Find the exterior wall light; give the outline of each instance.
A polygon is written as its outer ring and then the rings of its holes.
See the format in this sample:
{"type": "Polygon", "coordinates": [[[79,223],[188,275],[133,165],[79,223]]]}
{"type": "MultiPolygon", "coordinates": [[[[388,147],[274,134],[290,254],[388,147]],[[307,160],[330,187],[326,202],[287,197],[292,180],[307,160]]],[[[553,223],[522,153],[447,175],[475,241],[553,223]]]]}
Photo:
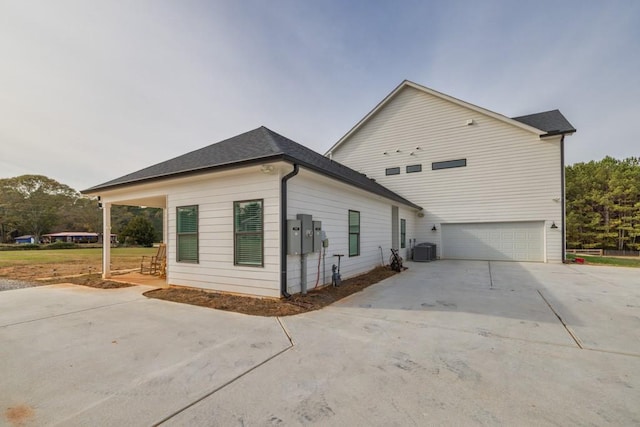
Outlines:
{"type": "Polygon", "coordinates": [[[551,226],[549,227],[552,229],[557,229],[558,227],[555,223],[555,221],[553,221],[551,226]]]}
{"type": "Polygon", "coordinates": [[[262,165],[260,169],[262,173],[266,174],[270,174],[273,173],[274,169],[275,169],[273,165],[268,165],[268,164],[266,165],[262,165]]]}
{"type": "Polygon", "coordinates": [[[434,224],[431,230],[434,232],[437,231],[436,225],[434,224]]]}

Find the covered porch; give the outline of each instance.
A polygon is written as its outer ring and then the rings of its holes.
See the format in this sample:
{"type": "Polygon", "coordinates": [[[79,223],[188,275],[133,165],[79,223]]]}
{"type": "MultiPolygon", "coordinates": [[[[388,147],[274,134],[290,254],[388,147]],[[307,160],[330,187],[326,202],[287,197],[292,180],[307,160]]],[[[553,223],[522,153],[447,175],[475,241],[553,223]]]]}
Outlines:
{"type": "Polygon", "coordinates": [[[115,274],[110,277],[109,280],[115,282],[131,284],[135,285],[148,286],[156,288],[167,287],[168,285],[166,278],[163,278],[157,275],[143,274],[137,271],[121,274],[115,274]]]}
{"type": "MultiPolygon", "coordinates": [[[[135,206],[144,208],[149,207],[162,209],[162,243],[168,246],[168,230],[167,199],[167,195],[154,195],[156,196],[138,197],[121,200],[115,197],[103,196],[102,200],[103,218],[103,235],[111,235],[112,211],[112,206],[135,206]]],[[[158,275],[143,274],[139,271],[123,274],[112,274],[111,267],[111,243],[103,238],[102,278],[127,283],[155,286],[166,286],[168,273],[163,278],[158,275]]]]}

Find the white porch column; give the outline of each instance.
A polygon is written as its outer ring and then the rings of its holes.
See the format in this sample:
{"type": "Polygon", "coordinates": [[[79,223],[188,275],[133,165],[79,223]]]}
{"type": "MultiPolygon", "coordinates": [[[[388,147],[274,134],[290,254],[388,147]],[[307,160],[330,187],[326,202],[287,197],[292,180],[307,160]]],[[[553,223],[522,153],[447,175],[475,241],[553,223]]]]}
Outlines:
{"type": "Polygon", "coordinates": [[[102,278],[106,279],[111,277],[110,266],[111,250],[111,203],[103,203],[103,255],[102,278]]]}
{"type": "Polygon", "coordinates": [[[163,208],[163,242],[168,245],[168,210],[165,206],[165,208],[163,208]]]}

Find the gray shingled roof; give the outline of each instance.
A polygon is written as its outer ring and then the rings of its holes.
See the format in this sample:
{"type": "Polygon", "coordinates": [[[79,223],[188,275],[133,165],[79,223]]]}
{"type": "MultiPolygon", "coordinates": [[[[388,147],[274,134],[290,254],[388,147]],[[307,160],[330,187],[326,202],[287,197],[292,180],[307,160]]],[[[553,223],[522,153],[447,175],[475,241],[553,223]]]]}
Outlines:
{"type": "Polygon", "coordinates": [[[82,193],[97,193],[104,190],[151,181],[172,178],[177,176],[208,172],[218,169],[229,168],[280,160],[288,161],[367,191],[418,209],[422,208],[354,170],[349,168],[262,126],[253,130],[203,148],[87,189],[82,193]]]}
{"type": "Polygon", "coordinates": [[[512,119],[533,127],[541,130],[547,132],[545,136],[564,134],[570,134],[576,132],[576,130],[562,114],[558,109],[549,111],[512,118],[512,119]]]}

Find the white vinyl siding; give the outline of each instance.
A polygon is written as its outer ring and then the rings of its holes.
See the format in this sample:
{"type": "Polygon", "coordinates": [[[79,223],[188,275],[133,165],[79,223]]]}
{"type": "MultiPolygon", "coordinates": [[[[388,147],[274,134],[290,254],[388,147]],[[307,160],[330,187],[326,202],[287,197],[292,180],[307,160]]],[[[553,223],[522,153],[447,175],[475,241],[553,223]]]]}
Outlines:
{"type": "MultiPolygon", "coordinates": [[[[318,286],[331,283],[331,266],[338,263],[338,258],[333,254],[343,254],[341,262],[341,274],[343,279],[364,273],[382,264],[381,258],[388,262],[391,244],[391,206],[398,204],[348,185],[307,170],[302,170],[288,182],[288,219],[295,219],[297,214],[311,214],[314,221],[321,221],[329,243],[326,253],[324,269],[320,253],[310,253],[307,257],[307,288],[312,289],[319,277],[318,286]],[[360,256],[349,257],[349,210],[360,212],[360,256]]],[[[289,255],[287,259],[288,271],[288,289],[292,294],[300,291],[300,256],[289,255]]],[[[415,210],[400,204],[399,212],[402,217],[407,217],[407,238],[413,237],[411,230],[414,225],[411,218],[415,217],[415,210]]]]}
{"type": "Polygon", "coordinates": [[[508,222],[504,223],[442,224],[442,258],[449,259],[493,260],[500,261],[531,261],[540,262],[544,261],[544,222],[508,222]]]}
{"type": "Polygon", "coordinates": [[[559,262],[561,258],[561,229],[552,230],[548,227],[553,221],[561,225],[560,137],[541,139],[534,133],[413,88],[409,87],[403,89],[347,139],[332,151],[332,158],[364,174],[415,203],[425,208],[425,217],[418,219],[417,230],[418,241],[441,243],[440,223],[450,223],[537,221],[545,221],[546,260],[559,262]],[[421,173],[403,173],[392,176],[385,175],[386,168],[399,166],[404,170],[407,165],[417,164],[430,165],[423,168],[421,173]],[[466,167],[432,170],[431,163],[466,158],[466,167]],[[430,231],[434,223],[438,227],[436,232],[430,231]],[[467,125],[468,119],[473,119],[474,124],[467,125]]]}
{"type": "Polygon", "coordinates": [[[163,182],[163,188],[167,193],[169,218],[168,222],[169,236],[175,236],[176,230],[176,217],[170,214],[179,206],[197,204],[199,208],[199,264],[176,263],[176,238],[171,237],[168,243],[168,273],[167,282],[170,284],[212,289],[229,292],[276,297],[280,296],[279,231],[279,174],[267,175],[260,172],[259,167],[248,167],[231,171],[214,173],[195,178],[163,182]],[[234,202],[241,200],[258,200],[263,200],[263,229],[264,243],[262,268],[246,265],[234,265],[234,202]]]}

